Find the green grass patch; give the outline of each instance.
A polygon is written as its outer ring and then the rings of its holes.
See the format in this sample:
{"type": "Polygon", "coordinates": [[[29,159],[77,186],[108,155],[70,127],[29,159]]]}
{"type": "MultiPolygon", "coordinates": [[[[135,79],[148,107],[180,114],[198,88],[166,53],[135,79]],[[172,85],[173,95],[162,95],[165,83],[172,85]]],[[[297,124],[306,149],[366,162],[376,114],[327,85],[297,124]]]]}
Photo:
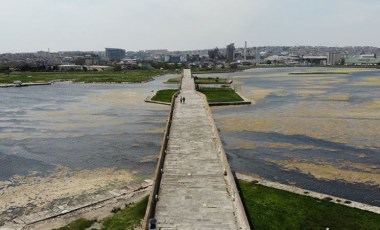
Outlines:
{"type": "Polygon", "coordinates": [[[157,101],[171,103],[173,95],[179,90],[175,89],[164,89],[166,90],[161,90],[157,91],[156,95],[151,98],[152,101],[157,101]]]}
{"type": "Polygon", "coordinates": [[[229,84],[229,81],[227,79],[223,78],[196,78],[195,81],[196,84],[229,84]]]}
{"type": "Polygon", "coordinates": [[[373,213],[329,202],[325,200],[321,200],[263,186],[242,181],[239,181],[242,194],[248,213],[247,213],[254,229],[259,230],[286,229],[324,229],[328,228],[333,229],[355,229],[378,230],[380,226],[380,215],[373,213]]]}
{"type": "Polygon", "coordinates": [[[75,221],[74,221],[68,225],[65,226],[57,229],[58,230],[84,230],[92,226],[92,224],[96,222],[95,220],[89,220],[81,218],[75,221]]]}
{"type": "Polygon", "coordinates": [[[230,102],[243,101],[243,99],[233,90],[229,88],[203,88],[198,91],[206,95],[208,102],[230,102]]]}
{"type": "Polygon", "coordinates": [[[89,83],[106,83],[110,82],[115,83],[121,83],[125,82],[138,83],[148,81],[153,79],[153,77],[162,75],[168,73],[158,70],[134,70],[136,71],[120,72],[90,72],[92,71],[84,72],[13,72],[8,76],[4,74],[0,74],[0,83],[6,84],[8,83],[12,83],[18,79],[24,83],[37,82],[64,81],[82,82],[89,83]]]}
{"type": "Polygon", "coordinates": [[[111,217],[107,218],[103,221],[102,220],[103,225],[102,229],[107,230],[118,230],[133,229],[140,225],[141,221],[144,217],[148,202],[148,196],[141,201],[130,207],[121,210],[111,217]]]}
{"type": "Polygon", "coordinates": [[[179,84],[181,80],[181,77],[174,77],[176,78],[171,78],[166,81],[165,83],[170,84],[179,84]]]}

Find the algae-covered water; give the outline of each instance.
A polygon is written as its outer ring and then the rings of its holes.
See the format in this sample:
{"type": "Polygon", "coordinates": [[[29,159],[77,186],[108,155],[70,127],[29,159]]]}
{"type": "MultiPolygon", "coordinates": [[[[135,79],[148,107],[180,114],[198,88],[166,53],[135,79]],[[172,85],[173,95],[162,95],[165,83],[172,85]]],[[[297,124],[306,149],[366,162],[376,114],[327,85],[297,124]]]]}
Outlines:
{"type": "MultiPolygon", "coordinates": [[[[214,74],[214,76],[226,77],[234,80],[235,87],[246,97],[254,103],[249,106],[225,107],[213,108],[213,114],[220,131],[233,168],[237,171],[256,175],[271,180],[293,185],[312,190],[362,202],[373,205],[380,206],[380,71],[350,70],[351,74],[290,75],[291,72],[306,72],[315,70],[308,68],[283,68],[279,69],[258,69],[230,74],[214,74]]],[[[315,71],[341,71],[327,68],[320,68],[315,71]]]]}
{"type": "MultiPolygon", "coordinates": [[[[154,94],[154,90],[178,87],[163,84],[170,76],[164,76],[143,84],[84,84],[58,83],[48,86],[0,89],[0,224],[15,217],[42,210],[54,204],[58,206],[104,191],[124,186],[153,176],[169,109],[167,106],[144,103],[145,98],[154,94]]],[[[235,73],[205,75],[210,76],[226,77],[234,81],[233,86],[243,95],[252,101],[252,105],[212,108],[213,113],[232,166],[235,171],[256,175],[268,179],[373,205],[380,206],[380,70],[360,71],[354,70],[352,74],[320,75],[289,75],[290,72],[311,71],[316,69],[302,68],[282,68],[278,69],[256,69],[235,73]]]]}
{"type": "Polygon", "coordinates": [[[158,89],[177,86],[162,84],[169,78],[174,76],[162,76],[151,82],[140,84],[86,84],[56,83],[50,86],[41,86],[0,89],[0,226],[3,221],[22,215],[39,211],[48,206],[63,206],[71,200],[76,200],[103,191],[125,186],[134,181],[138,182],[145,178],[151,178],[156,166],[156,161],[160,148],[169,108],[165,106],[145,103],[144,99],[158,89]]]}

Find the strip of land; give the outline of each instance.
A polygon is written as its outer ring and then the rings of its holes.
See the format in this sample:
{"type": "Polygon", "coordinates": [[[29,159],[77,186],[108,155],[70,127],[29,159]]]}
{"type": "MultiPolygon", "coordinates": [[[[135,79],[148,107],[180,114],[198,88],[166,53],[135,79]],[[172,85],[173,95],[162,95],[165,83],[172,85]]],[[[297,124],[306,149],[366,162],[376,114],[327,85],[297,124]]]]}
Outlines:
{"type": "Polygon", "coordinates": [[[93,71],[81,72],[12,72],[9,76],[4,74],[0,74],[0,84],[11,84],[16,81],[20,81],[24,83],[43,82],[66,81],[89,83],[138,83],[150,81],[157,76],[168,74],[169,72],[165,71],[155,70],[133,70],[135,71],[121,72],[97,72],[93,71]]]}

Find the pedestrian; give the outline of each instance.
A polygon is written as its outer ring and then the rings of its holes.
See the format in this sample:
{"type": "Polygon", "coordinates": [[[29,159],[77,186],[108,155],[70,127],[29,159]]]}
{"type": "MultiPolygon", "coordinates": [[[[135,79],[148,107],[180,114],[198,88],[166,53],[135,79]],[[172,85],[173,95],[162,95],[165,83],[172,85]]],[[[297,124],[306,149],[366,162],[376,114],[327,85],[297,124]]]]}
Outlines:
{"type": "Polygon", "coordinates": [[[182,101],[183,99],[183,103],[185,103],[185,97],[183,97],[182,101]]]}
{"type": "Polygon", "coordinates": [[[183,101],[183,97],[181,95],[180,99],[180,103],[184,102],[183,101]]]}

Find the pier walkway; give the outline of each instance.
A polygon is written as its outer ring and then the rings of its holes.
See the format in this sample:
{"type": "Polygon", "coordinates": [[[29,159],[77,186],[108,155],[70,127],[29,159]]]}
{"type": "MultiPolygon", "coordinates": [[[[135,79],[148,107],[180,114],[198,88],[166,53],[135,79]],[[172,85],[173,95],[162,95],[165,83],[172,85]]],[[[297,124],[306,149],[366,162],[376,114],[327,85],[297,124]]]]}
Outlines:
{"type": "Polygon", "coordinates": [[[166,147],[161,154],[162,166],[157,168],[156,173],[162,173],[155,182],[157,188],[151,196],[145,221],[152,218],[157,220],[158,229],[250,229],[233,177],[211,114],[205,96],[195,91],[195,87],[190,70],[184,70],[180,94],[175,99],[171,119],[170,131],[166,147]],[[185,97],[185,103],[180,103],[180,97],[185,97]]]}

